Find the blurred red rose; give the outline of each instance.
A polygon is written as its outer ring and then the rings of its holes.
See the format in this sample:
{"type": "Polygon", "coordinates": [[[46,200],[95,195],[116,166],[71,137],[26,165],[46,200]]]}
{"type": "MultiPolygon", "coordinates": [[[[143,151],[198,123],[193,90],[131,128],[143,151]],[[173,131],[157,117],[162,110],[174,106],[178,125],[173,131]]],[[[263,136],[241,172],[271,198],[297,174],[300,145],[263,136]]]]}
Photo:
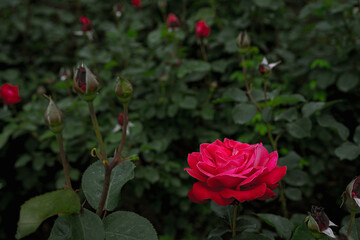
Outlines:
{"type": "Polygon", "coordinates": [[[90,31],[92,28],[91,21],[87,18],[83,16],[81,18],[80,16],[80,21],[83,25],[82,27],[82,31],[85,32],[90,31]]]}
{"type": "Polygon", "coordinates": [[[141,0],[132,0],[132,5],[137,8],[139,8],[141,4],[141,0]]]}
{"type": "MultiPolygon", "coordinates": [[[[124,114],[122,113],[121,112],[118,116],[118,122],[120,126],[123,126],[124,122],[124,114]]],[[[127,122],[129,122],[129,118],[127,115],[127,122]]]]}
{"type": "Polygon", "coordinates": [[[167,21],[167,25],[168,27],[173,29],[176,28],[180,27],[180,22],[176,15],[172,13],[171,12],[168,16],[167,21]]]}
{"type": "Polygon", "coordinates": [[[199,38],[205,38],[209,36],[210,32],[210,27],[207,26],[205,21],[202,20],[196,23],[196,36],[199,38]]]}
{"type": "Polygon", "coordinates": [[[241,202],[254,199],[265,200],[276,196],[273,190],[278,186],[277,182],[283,178],[286,172],[286,166],[282,167],[277,166],[278,155],[276,151],[269,154],[267,150],[260,144],[251,145],[227,139],[222,142],[218,140],[211,144],[205,143],[200,145],[200,152],[194,152],[188,155],[188,163],[190,167],[185,169],[190,175],[198,180],[188,194],[189,198],[196,203],[204,203],[211,199],[219,205],[227,205],[237,200],[241,202]]]}
{"type": "Polygon", "coordinates": [[[4,103],[9,105],[14,104],[20,102],[21,98],[19,96],[19,91],[18,87],[7,83],[6,83],[2,85],[0,89],[0,97],[3,99],[4,103]]]}

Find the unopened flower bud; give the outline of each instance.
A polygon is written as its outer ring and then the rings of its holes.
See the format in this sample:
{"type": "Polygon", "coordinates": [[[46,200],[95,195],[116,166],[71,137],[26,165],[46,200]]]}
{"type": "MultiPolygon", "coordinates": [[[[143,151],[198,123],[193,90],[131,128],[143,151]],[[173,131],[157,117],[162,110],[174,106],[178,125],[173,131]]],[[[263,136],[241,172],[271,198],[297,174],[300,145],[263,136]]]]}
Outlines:
{"type": "Polygon", "coordinates": [[[77,69],[74,74],[73,81],[73,86],[76,92],[80,94],[83,98],[84,100],[88,101],[92,101],[96,96],[99,84],[97,80],[95,75],[89,70],[85,64],[81,64],[77,69]]]}
{"type": "Polygon", "coordinates": [[[325,236],[322,235],[324,234],[332,238],[336,238],[330,226],[337,226],[332,222],[330,221],[328,217],[324,211],[324,208],[315,206],[312,206],[311,211],[308,216],[305,220],[306,223],[307,221],[307,226],[313,236],[317,239],[325,236]]]}
{"type": "Polygon", "coordinates": [[[117,96],[122,103],[128,103],[132,96],[133,92],[133,88],[131,83],[126,79],[120,76],[118,76],[117,81],[115,88],[115,92],[117,96]]]}
{"type": "Polygon", "coordinates": [[[113,10],[115,14],[116,17],[119,18],[121,17],[124,11],[124,9],[121,3],[118,3],[114,5],[113,10]]]}
{"type": "MultiPolygon", "coordinates": [[[[123,126],[124,122],[124,114],[122,113],[121,112],[118,116],[118,122],[120,126],[123,126]]],[[[127,115],[127,122],[129,122],[129,118],[127,115]]]]}
{"type": "Polygon", "coordinates": [[[264,76],[265,77],[269,77],[271,74],[273,68],[278,65],[281,61],[280,61],[273,63],[269,64],[267,59],[264,57],[260,65],[259,66],[259,70],[260,74],[264,76]]]}
{"type": "Polygon", "coordinates": [[[352,212],[359,212],[360,210],[360,177],[357,177],[349,183],[347,187],[345,192],[343,194],[343,201],[351,213],[352,212]]]}
{"type": "Polygon", "coordinates": [[[210,90],[213,91],[218,87],[218,85],[217,81],[212,81],[210,85],[210,90]]]}
{"type": "Polygon", "coordinates": [[[49,127],[49,128],[52,132],[57,133],[61,132],[64,126],[63,122],[64,120],[64,116],[62,112],[58,109],[51,97],[47,97],[49,100],[49,104],[45,112],[44,117],[46,123],[49,127]]]}
{"type": "Polygon", "coordinates": [[[249,37],[246,31],[244,32],[240,32],[240,33],[237,38],[236,43],[239,49],[247,48],[249,47],[251,42],[249,37]]]}

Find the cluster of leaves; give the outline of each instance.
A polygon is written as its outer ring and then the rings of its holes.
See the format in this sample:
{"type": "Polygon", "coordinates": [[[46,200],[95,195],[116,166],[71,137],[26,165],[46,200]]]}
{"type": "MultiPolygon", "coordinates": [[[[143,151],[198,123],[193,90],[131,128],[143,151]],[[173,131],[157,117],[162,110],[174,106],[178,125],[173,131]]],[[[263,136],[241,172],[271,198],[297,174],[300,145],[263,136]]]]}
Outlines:
{"type": "MultiPolygon", "coordinates": [[[[10,108],[1,110],[0,156],[3,160],[0,177],[0,223],[10,223],[6,216],[15,213],[23,201],[31,196],[61,187],[64,183],[56,141],[42,120],[47,101],[40,96],[50,92],[66,116],[64,133],[65,149],[71,166],[70,175],[76,187],[80,187],[81,174],[92,160],[88,150],[98,145],[93,135],[87,107],[71,90],[71,81],[61,81],[58,73],[61,68],[71,68],[81,61],[86,62],[101,81],[102,89],[94,104],[98,112],[100,126],[109,152],[114,150],[121,137],[121,132],[114,132],[120,107],[112,95],[115,74],[120,73],[132,82],[135,90],[129,113],[132,124],[125,151],[130,154],[140,153],[140,161],[136,162],[135,179],[123,187],[121,208],[137,212],[151,220],[163,239],[203,239],[214,226],[215,219],[209,218],[208,206],[195,206],[186,197],[192,181],[184,171],[187,154],[197,150],[200,143],[209,142],[226,137],[249,143],[263,142],[269,150],[273,150],[267,136],[268,129],[276,136],[281,165],[288,165],[288,172],[284,180],[289,214],[295,227],[312,204],[322,205],[337,224],[346,213],[335,208],[340,202],[340,196],[348,182],[356,175],[359,164],[355,161],[360,153],[359,103],[357,53],[360,15],[357,1],[344,3],[333,0],[309,2],[283,0],[227,1],[223,0],[179,1],[142,1],[140,8],[135,8],[127,1],[122,2],[124,11],[120,19],[113,12],[113,2],[100,2],[92,0],[66,1],[24,1],[2,0],[0,4],[1,21],[0,26],[0,83],[8,82],[19,86],[22,102],[10,108]],[[240,58],[236,44],[236,36],[245,29],[253,42],[245,61],[253,97],[263,109],[260,114],[247,96],[240,58]],[[263,86],[264,80],[256,70],[264,55],[271,61],[282,60],[282,64],[275,68],[267,86],[266,107],[263,86]],[[212,30],[205,46],[208,61],[203,58],[194,30],[197,20],[205,20],[212,30]],[[78,36],[73,33],[81,30],[80,15],[91,19],[95,38],[91,41],[85,36],[78,36]],[[166,25],[166,17],[171,11],[180,18],[181,25],[178,31],[169,32],[166,25]]],[[[258,217],[266,222],[278,222],[272,217],[258,212],[282,214],[278,200],[265,203],[255,201],[244,205],[245,209],[259,213],[258,217]]],[[[292,236],[279,230],[259,226],[257,219],[255,231],[287,239],[292,236]]],[[[0,229],[0,237],[14,236],[15,222],[12,227],[0,229]]],[[[251,232],[245,234],[250,239],[251,232]]]]}

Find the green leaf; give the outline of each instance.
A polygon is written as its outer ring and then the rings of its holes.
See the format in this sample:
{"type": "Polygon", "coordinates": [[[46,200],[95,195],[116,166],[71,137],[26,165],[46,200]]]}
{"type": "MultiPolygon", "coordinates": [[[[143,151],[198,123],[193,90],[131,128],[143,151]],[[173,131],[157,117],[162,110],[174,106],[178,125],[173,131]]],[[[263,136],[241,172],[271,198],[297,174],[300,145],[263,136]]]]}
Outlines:
{"type": "Polygon", "coordinates": [[[349,135],[349,131],[347,127],[341,123],[335,120],[331,115],[328,114],[324,115],[326,114],[319,116],[317,119],[320,126],[325,127],[335,128],[341,138],[341,139],[345,140],[347,139],[349,135]]]}
{"type": "Polygon", "coordinates": [[[201,111],[201,115],[204,120],[213,120],[215,113],[215,109],[214,111],[213,105],[209,104],[207,104],[201,111]]]}
{"type": "Polygon", "coordinates": [[[295,168],[298,167],[301,160],[301,158],[296,152],[292,151],[291,151],[284,157],[279,158],[279,166],[287,166],[287,170],[290,170],[295,168]]]}
{"type": "Polygon", "coordinates": [[[271,226],[275,228],[277,232],[280,237],[286,239],[290,239],[292,231],[292,230],[294,227],[294,225],[287,219],[283,217],[277,215],[271,214],[257,214],[261,219],[271,226]]]}
{"type": "Polygon", "coordinates": [[[346,92],[352,89],[357,85],[359,80],[358,76],[352,73],[347,72],[343,74],[338,78],[337,85],[338,89],[344,92],[346,92]]]}
{"type": "Polygon", "coordinates": [[[287,187],[286,189],[285,187],[285,196],[289,199],[295,201],[300,201],[302,198],[302,193],[300,189],[291,187],[287,187]]]}
{"type": "Polygon", "coordinates": [[[90,239],[95,240],[101,240],[105,239],[104,227],[102,222],[98,215],[86,209],[82,209],[84,210],[80,213],[76,213],[72,215],[68,216],[59,216],[56,220],[50,235],[49,240],[65,240],[69,239],[84,240],[90,239]]]}
{"type": "Polygon", "coordinates": [[[312,114],[318,110],[322,109],[324,107],[325,103],[323,102],[308,102],[310,103],[306,103],[302,108],[302,113],[304,117],[308,117],[312,115],[312,114]]]}
{"type": "Polygon", "coordinates": [[[360,147],[351,142],[344,142],[344,143],[335,149],[335,155],[341,159],[339,160],[345,160],[345,159],[349,160],[353,160],[359,156],[360,152],[360,147]]]}
{"type": "Polygon", "coordinates": [[[197,101],[198,102],[196,98],[191,96],[185,96],[181,102],[179,104],[180,107],[186,109],[195,109],[197,105],[197,101]]]}
{"type": "Polygon", "coordinates": [[[296,228],[291,239],[292,240],[312,240],[314,239],[312,235],[310,233],[305,223],[302,223],[300,226],[296,227],[296,228]]]}
{"type": "Polygon", "coordinates": [[[299,169],[294,169],[292,170],[287,172],[284,178],[284,181],[290,185],[299,187],[304,185],[309,182],[309,178],[307,173],[299,169]]]}
{"type": "Polygon", "coordinates": [[[360,144],[360,125],[358,125],[355,130],[354,134],[353,139],[356,144],[360,144]]]}
{"type": "MultiPolygon", "coordinates": [[[[90,205],[95,209],[98,207],[100,200],[102,192],[105,173],[104,166],[101,161],[97,161],[88,167],[84,173],[82,179],[82,188],[86,198],[90,205]]],[[[107,199],[103,208],[109,211],[113,211],[118,206],[120,197],[120,193],[123,185],[134,177],[134,170],[135,166],[131,161],[126,161],[121,164],[116,166],[112,171],[110,180],[110,184],[107,199]]]]}
{"type": "Polygon", "coordinates": [[[222,98],[229,98],[235,101],[240,102],[245,102],[247,101],[247,97],[244,91],[243,91],[238,88],[228,88],[223,94],[222,98]]]}
{"type": "Polygon", "coordinates": [[[157,235],[155,230],[150,222],[146,218],[142,217],[137,214],[132,212],[122,211],[117,211],[107,216],[104,221],[104,225],[106,237],[106,240],[119,240],[117,239],[126,240],[144,240],[142,239],[151,240],[158,240],[157,235]]]}
{"type": "Polygon", "coordinates": [[[244,124],[252,120],[255,116],[257,111],[256,107],[252,104],[244,103],[242,103],[235,106],[232,112],[232,115],[235,123],[242,124],[244,124]]]}
{"type": "Polygon", "coordinates": [[[267,107],[263,109],[262,113],[262,117],[263,121],[267,123],[271,121],[272,115],[272,109],[271,107],[267,107]]]}
{"type": "Polygon", "coordinates": [[[24,237],[34,232],[40,225],[44,220],[50,217],[60,213],[72,213],[80,211],[81,207],[80,201],[78,196],[73,190],[67,189],[62,190],[54,191],[32,198],[24,203],[21,207],[20,212],[20,216],[17,229],[16,238],[19,239],[24,237]]]}
{"type": "Polygon", "coordinates": [[[281,104],[294,104],[300,102],[306,102],[305,98],[302,95],[298,94],[293,94],[289,95],[282,95],[276,96],[273,100],[269,102],[269,106],[270,105],[274,107],[277,106],[281,104]]]}
{"type": "Polygon", "coordinates": [[[255,233],[247,232],[246,231],[241,233],[240,234],[233,238],[230,239],[233,240],[269,240],[272,238],[268,238],[268,237],[258,233],[255,233]]]}
{"type": "Polygon", "coordinates": [[[275,122],[276,121],[283,120],[288,120],[286,121],[291,122],[297,119],[298,117],[298,113],[296,108],[294,107],[287,109],[274,117],[275,122]]]}
{"type": "Polygon", "coordinates": [[[294,137],[296,138],[300,138],[309,137],[311,132],[312,124],[309,118],[301,118],[303,119],[298,119],[298,120],[292,123],[288,123],[286,126],[287,131],[294,137]]]}
{"type": "Polygon", "coordinates": [[[183,61],[179,68],[178,69],[177,76],[178,78],[182,78],[186,76],[188,74],[195,72],[208,72],[211,70],[211,66],[209,63],[199,60],[186,60],[188,61],[183,61]]]}
{"type": "Polygon", "coordinates": [[[0,135],[0,149],[5,145],[11,135],[18,127],[16,124],[12,123],[8,125],[3,128],[3,130],[0,135]]]}

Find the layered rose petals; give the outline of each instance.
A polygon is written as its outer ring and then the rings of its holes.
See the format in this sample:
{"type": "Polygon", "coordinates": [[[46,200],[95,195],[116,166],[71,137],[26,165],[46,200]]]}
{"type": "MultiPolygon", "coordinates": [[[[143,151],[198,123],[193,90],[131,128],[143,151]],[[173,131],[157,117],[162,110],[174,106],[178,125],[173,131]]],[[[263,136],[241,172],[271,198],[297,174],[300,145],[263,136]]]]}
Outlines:
{"type": "Polygon", "coordinates": [[[196,152],[189,154],[188,159],[189,168],[185,169],[190,175],[198,180],[188,194],[189,198],[196,203],[204,203],[211,200],[221,205],[227,205],[236,200],[240,202],[257,199],[265,200],[276,196],[272,190],[277,187],[277,183],[286,174],[286,166],[282,167],[277,166],[278,153],[274,152],[269,154],[262,144],[251,145],[227,139],[223,142],[217,140],[212,144],[205,143],[200,145],[200,152],[196,152]]]}

